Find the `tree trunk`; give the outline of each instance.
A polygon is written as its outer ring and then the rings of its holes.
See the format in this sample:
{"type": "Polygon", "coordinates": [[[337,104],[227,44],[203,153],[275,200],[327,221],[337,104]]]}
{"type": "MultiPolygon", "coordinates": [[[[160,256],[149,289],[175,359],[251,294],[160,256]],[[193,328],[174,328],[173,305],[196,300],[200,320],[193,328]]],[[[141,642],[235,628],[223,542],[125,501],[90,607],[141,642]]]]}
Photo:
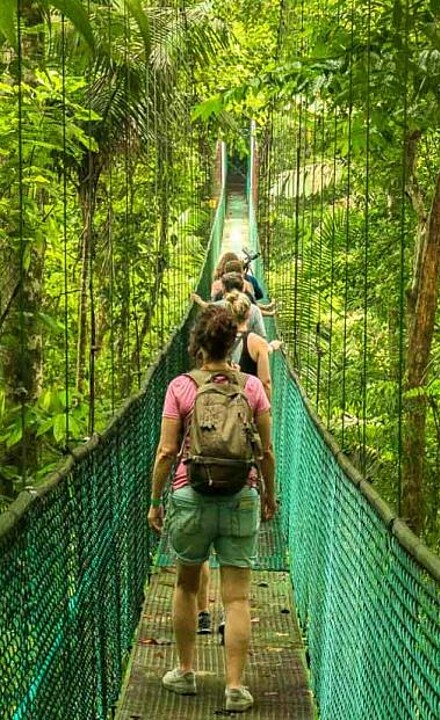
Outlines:
{"type": "Polygon", "coordinates": [[[439,172],[423,242],[418,252],[417,264],[414,270],[415,281],[409,307],[409,330],[406,367],[407,373],[406,391],[415,391],[414,397],[408,398],[405,404],[404,446],[401,513],[414,531],[419,534],[422,529],[424,517],[423,502],[423,481],[425,450],[426,410],[426,398],[424,393],[428,372],[438,298],[438,286],[440,262],[440,174],[439,172]]]}

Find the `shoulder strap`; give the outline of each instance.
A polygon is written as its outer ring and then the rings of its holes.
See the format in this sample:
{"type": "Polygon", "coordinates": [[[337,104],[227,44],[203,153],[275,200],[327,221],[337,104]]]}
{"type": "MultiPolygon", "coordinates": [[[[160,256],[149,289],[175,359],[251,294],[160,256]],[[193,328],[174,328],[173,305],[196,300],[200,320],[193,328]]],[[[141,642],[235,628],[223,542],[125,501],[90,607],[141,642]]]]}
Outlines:
{"type": "Polygon", "coordinates": [[[195,384],[199,387],[208,379],[208,377],[212,375],[212,371],[198,369],[194,369],[189,372],[185,374],[193,380],[195,384]]]}
{"type": "Polygon", "coordinates": [[[249,377],[247,373],[240,372],[236,372],[237,378],[237,383],[244,392],[245,388],[248,378],[249,377]]]}
{"type": "Polygon", "coordinates": [[[229,352],[230,356],[234,352],[242,340],[244,340],[246,333],[239,332],[241,333],[237,333],[236,337],[232,346],[229,352]]]}
{"type": "Polygon", "coordinates": [[[198,387],[205,383],[210,377],[214,377],[218,375],[225,376],[231,383],[231,381],[238,385],[244,391],[248,378],[248,374],[233,370],[224,370],[218,371],[194,369],[185,374],[193,380],[198,387]]]}

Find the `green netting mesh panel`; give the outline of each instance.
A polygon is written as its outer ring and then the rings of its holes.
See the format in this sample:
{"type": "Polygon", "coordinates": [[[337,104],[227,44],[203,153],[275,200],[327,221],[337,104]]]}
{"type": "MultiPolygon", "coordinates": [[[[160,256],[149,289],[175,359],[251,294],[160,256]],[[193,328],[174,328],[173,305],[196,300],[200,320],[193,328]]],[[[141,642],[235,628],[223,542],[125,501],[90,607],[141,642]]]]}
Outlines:
{"type": "MultiPolygon", "coordinates": [[[[313,689],[320,707],[320,720],[407,720],[440,718],[440,562],[420,542],[414,550],[416,539],[379,499],[369,485],[355,476],[350,467],[344,472],[339,450],[307,409],[302,396],[283,355],[277,352],[272,359],[274,437],[283,533],[287,546],[298,614],[307,637],[313,689]]],[[[252,248],[258,249],[258,234],[250,192],[249,226],[252,248]]],[[[275,322],[265,319],[269,337],[276,337],[275,322]]],[[[256,275],[265,288],[262,264],[256,261],[256,275]]]]}
{"type": "MultiPolygon", "coordinates": [[[[194,319],[190,316],[151,370],[145,388],[127,404],[104,434],[76,452],[63,469],[38,491],[24,492],[0,519],[0,719],[5,720],[98,720],[107,718],[118,697],[124,666],[140,615],[146,578],[156,549],[146,523],[150,492],[149,481],[159,433],[164,394],[168,382],[187,366],[188,328],[194,319]]],[[[222,195],[213,227],[208,255],[199,283],[199,293],[209,292],[213,263],[219,251],[224,215],[224,199],[222,195]]]]}
{"type": "MultiPolygon", "coordinates": [[[[398,521],[388,524],[351,478],[346,475],[308,412],[283,356],[277,353],[274,370],[275,444],[281,488],[283,526],[291,560],[291,571],[298,613],[308,639],[313,688],[319,701],[321,719],[349,718],[355,720],[397,718],[440,718],[440,585],[415,559],[408,542],[408,550],[401,544],[405,534],[398,521]]],[[[436,569],[432,575],[440,578],[436,569]]]]}

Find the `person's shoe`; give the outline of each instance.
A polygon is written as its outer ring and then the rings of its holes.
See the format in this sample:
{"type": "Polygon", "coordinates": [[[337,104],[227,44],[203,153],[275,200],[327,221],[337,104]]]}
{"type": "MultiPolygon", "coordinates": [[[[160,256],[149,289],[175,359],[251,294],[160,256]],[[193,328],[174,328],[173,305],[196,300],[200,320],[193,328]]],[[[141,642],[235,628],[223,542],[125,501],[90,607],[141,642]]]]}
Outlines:
{"type": "Polygon", "coordinates": [[[198,614],[198,625],[197,634],[211,634],[211,617],[209,612],[203,611],[198,614]]]}
{"type": "Polygon", "coordinates": [[[234,688],[232,689],[226,688],[225,695],[225,699],[226,711],[243,712],[252,707],[254,701],[252,695],[246,687],[242,686],[239,688],[234,688]]]}
{"type": "Polygon", "coordinates": [[[196,677],[194,671],[182,672],[178,667],[164,674],[162,681],[163,686],[169,690],[177,694],[186,695],[195,695],[197,691],[196,688],[196,677]]]}

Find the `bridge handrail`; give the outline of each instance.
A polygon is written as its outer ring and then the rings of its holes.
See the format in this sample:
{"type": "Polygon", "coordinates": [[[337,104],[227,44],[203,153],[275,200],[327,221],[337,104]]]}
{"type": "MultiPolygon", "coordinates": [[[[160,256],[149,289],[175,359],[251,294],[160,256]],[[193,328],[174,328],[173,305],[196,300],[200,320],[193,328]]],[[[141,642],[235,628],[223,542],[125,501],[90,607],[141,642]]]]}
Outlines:
{"type": "MultiPolygon", "coordinates": [[[[180,327],[149,370],[141,390],[126,401],[104,432],[73,450],[70,457],[38,487],[24,490],[0,518],[0,717],[5,720],[47,720],[55,717],[106,720],[118,697],[124,670],[140,615],[145,584],[156,545],[150,535],[146,519],[149,501],[149,481],[159,433],[164,394],[168,382],[187,365],[188,332],[194,311],[192,306],[187,311],[180,327]]],[[[225,209],[225,149],[221,145],[221,189],[207,250],[207,257],[198,279],[198,291],[204,295],[209,292],[213,268],[219,252],[225,209]]]]}
{"type": "MultiPolygon", "coordinates": [[[[433,720],[440,714],[440,559],[422,543],[354,467],[320,420],[283,352],[276,352],[273,359],[273,395],[274,437],[283,528],[291,562],[290,569],[299,619],[306,636],[312,684],[323,720],[339,718],[389,720],[399,717],[411,720],[416,717],[433,720]]],[[[249,191],[249,223],[253,249],[258,250],[258,233],[253,202],[254,194],[249,191]]],[[[272,338],[277,334],[276,324],[271,318],[267,325],[272,338]]],[[[256,265],[257,277],[266,288],[261,265],[256,265]]],[[[256,177],[251,164],[250,175],[256,177]]],[[[256,157],[252,147],[251,160],[256,157]]]]}

